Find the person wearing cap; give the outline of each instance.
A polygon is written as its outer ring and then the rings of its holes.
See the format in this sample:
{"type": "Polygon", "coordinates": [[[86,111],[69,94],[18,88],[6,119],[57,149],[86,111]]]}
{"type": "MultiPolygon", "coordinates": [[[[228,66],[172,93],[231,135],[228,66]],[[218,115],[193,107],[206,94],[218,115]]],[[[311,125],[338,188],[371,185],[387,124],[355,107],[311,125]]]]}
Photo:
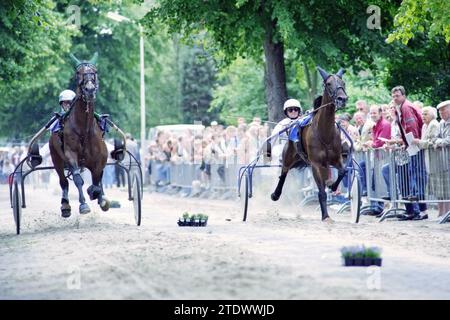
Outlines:
{"type": "MultiPolygon", "coordinates": [[[[439,124],[439,130],[437,138],[434,143],[437,148],[450,147],[450,100],[446,100],[438,104],[437,108],[440,116],[441,120],[439,124]]],[[[439,181],[437,181],[438,187],[435,195],[438,200],[450,200],[450,188],[448,187],[450,184],[450,173],[448,167],[448,157],[447,160],[444,160],[441,166],[443,171],[439,177],[439,181]]],[[[443,216],[450,211],[450,203],[446,202],[438,203],[439,217],[443,216]]]]}
{"type": "MultiPolygon", "coordinates": [[[[422,107],[422,116],[424,124],[422,130],[421,139],[415,139],[411,142],[416,145],[421,149],[426,149],[425,158],[426,171],[428,175],[427,184],[427,194],[434,196],[438,198],[442,193],[442,181],[443,183],[442,174],[443,169],[448,165],[442,156],[442,150],[436,150],[432,147],[438,136],[439,132],[439,122],[436,120],[437,116],[437,109],[430,106],[422,107]]],[[[448,179],[446,179],[447,185],[449,184],[448,179]]],[[[447,199],[450,199],[448,196],[447,199]]]]}
{"type": "Polygon", "coordinates": [[[222,126],[219,126],[218,122],[214,120],[210,124],[211,131],[215,134],[220,134],[222,130],[222,126]]]}
{"type": "Polygon", "coordinates": [[[273,130],[271,136],[275,137],[271,141],[267,141],[267,145],[263,147],[266,148],[264,154],[267,158],[271,158],[272,152],[272,145],[274,145],[274,150],[277,155],[281,156],[282,151],[285,143],[288,139],[288,132],[286,131],[280,135],[276,135],[284,129],[288,127],[302,115],[302,108],[300,102],[296,99],[288,99],[283,106],[283,110],[286,117],[277,124],[273,130]]]}
{"type": "Polygon", "coordinates": [[[450,100],[446,100],[437,105],[437,109],[441,118],[441,120],[439,124],[439,131],[438,138],[435,142],[435,145],[439,147],[449,146],[450,144],[450,100]]]}

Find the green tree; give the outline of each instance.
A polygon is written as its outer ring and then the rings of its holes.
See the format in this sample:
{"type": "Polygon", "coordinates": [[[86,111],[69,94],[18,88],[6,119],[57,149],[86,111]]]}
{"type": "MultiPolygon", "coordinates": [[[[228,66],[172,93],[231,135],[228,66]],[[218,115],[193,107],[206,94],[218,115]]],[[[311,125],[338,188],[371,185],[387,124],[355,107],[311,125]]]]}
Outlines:
{"type": "Polygon", "coordinates": [[[385,66],[387,71],[385,79],[385,85],[389,89],[397,85],[403,85],[409,94],[414,94],[419,99],[430,105],[436,105],[441,101],[448,99],[450,91],[450,51],[442,36],[437,36],[431,39],[426,34],[417,34],[417,36],[409,41],[408,45],[396,43],[391,44],[397,47],[396,54],[389,56],[386,60],[385,66]]]}
{"type": "Polygon", "coordinates": [[[385,66],[388,71],[385,78],[385,85],[389,88],[399,84],[404,85],[408,92],[428,104],[435,105],[441,101],[447,99],[450,91],[450,7],[448,2],[439,0],[403,0],[394,19],[394,26],[387,40],[391,46],[393,53],[386,57],[386,62],[385,66]]]}
{"type": "Polygon", "coordinates": [[[62,66],[70,48],[70,36],[75,32],[65,22],[64,14],[55,11],[55,5],[53,1],[45,0],[34,1],[8,0],[0,3],[0,55],[0,94],[2,98],[0,104],[0,111],[3,115],[0,120],[0,134],[16,138],[36,132],[42,124],[41,120],[44,114],[51,115],[51,111],[54,107],[58,92],[70,74],[62,66]]]}
{"type": "MultiPolygon", "coordinates": [[[[138,135],[140,126],[139,47],[139,32],[136,24],[128,23],[118,23],[107,18],[106,13],[110,11],[118,11],[124,15],[136,20],[142,16],[143,6],[132,5],[135,1],[77,1],[61,0],[56,3],[49,0],[33,1],[7,1],[0,4],[2,10],[0,34],[0,39],[7,45],[1,47],[0,93],[2,97],[0,104],[0,110],[4,116],[0,120],[0,135],[18,138],[29,138],[48,121],[54,111],[58,111],[58,95],[61,90],[68,88],[74,89],[73,75],[75,71],[69,56],[70,51],[81,59],[89,59],[95,51],[100,54],[97,62],[100,85],[96,106],[98,112],[111,114],[113,120],[124,130],[138,135]],[[67,9],[71,6],[78,6],[80,15],[80,26],[67,23],[72,12],[67,9]],[[10,123],[21,124],[12,127],[10,123]]],[[[158,33],[151,37],[145,37],[145,66],[147,126],[165,123],[175,123],[181,121],[181,66],[179,42],[168,34],[162,26],[158,33]],[[169,105],[171,112],[166,112],[169,105]]]]}
{"type": "Polygon", "coordinates": [[[204,51],[202,47],[195,47],[188,50],[183,65],[182,96],[182,102],[181,107],[183,115],[183,121],[187,123],[192,123],[195,121],[201,121],[205,124],[209,124],[217,116],[216,112],[209,111],[210,105],[212,98],[212,90],[215,79],[216,70],[214,60],[204,51]]]}
{"type": "Polygon", "coordinates": [[[406,45],[414,36],[416,34],[428,33],[427,34],[429,38],[439,37],[439,36],[443,37],[447,43],[450,43],[450,7],[448,2],[444,0],[403,0],[394,21],[394,29],[387,39],[389,43],[397,40],[406,45]]]}
{"type": "Polygon", "coordinates": [[[213,91],[213,100],[211,104],[211,110],[220,112],[220,119],[227,124],[237,124],[237,117],[242,117],[249,121],[255,116],[259,116],[263,119],[267,119],[267,106],[264,100],[264,85],[263,78],[264,74],[263,69],[260,64],[251,59],[236,58],[227,68],[223,68],[218,74],[218,79],[213,91]]]}
{"type": "MultiPolygon", "coordinates": [[[[375,52],[383,49],[383,40],[377,32],[368,32],[366,25],[368,1],[329,1],[265,0],[239,0],[235,1],[215,0],[208,1],[198,0],[161,0],[146,16],[143,22],[150,30],[156,21],[165,22],[171,32],[181,32],[186,38],[203,30],[207,30],[215,45],[224,54],[225,62],[231,62],[237,55],[251,56],[259,60],[264,53],[265,71],[265,88],[269,119],[273,121],[283,117],[281,106],[287,97],[286,74],[284,55],[286,48],[296,49],[305,57],[330,68],[337,68],[338,64],[348,65],[352,64],[356,68],[365,66],[373,61],[375,52]],[[372,50],[366,50],[370,46],[372,50]]],[[[381,1],[372,1],[386,9],[388,13],[392,6],[381,1]]],[[[382,18],[383,27],[389,23],[389,18],[386,14],[382,18]]]]}

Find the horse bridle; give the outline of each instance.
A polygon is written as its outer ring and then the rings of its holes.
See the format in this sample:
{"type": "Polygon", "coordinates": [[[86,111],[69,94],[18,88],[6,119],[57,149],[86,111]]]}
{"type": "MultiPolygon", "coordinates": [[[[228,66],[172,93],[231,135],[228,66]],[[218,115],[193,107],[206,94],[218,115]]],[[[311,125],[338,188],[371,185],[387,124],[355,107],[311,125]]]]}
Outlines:
{"type": "MultiPolygon", "coordinates": [[[[331,90],[327,84],[327,80],[331,77],[333,77],[337,85],[338,81],[337,77],[338,78],[342,81],[338,76],[334,75],[330,75],[328,78],[323,81],[323,86],[325,89],[327,93],[333,101],[333,102],[326,105],[332,104],[334,104],[335,108],[335,110],[340,109],[336,106],[338,106],[338,100],[337,94],[338,96],[338,91],[341,89],[347,97],[347,94],[344,87],[339,85],[336,86],[333,92],[329,91],[331,90]]],[[[320,107],[324,107],[325,105],[324,105],[320,107]]]]}
{"type": "MultiPolygon", "coordinates": [[[[94,96],[98,90],[98,80],[97,71],[95,65],[88,63],[82,63],[77,66],[76,71],[77,87],[80,88],[80,94],[76,95],[71,104],[70,109],[71,110],[77,100],[82,99],[85,104],[86,123],[88,122],[88,118],[90,113],[90,109],[92,102],[87,97],[87,90],[86,85],[90,80],[94,86],[94,96]],[[79,71],[83,67],[87,67],[87,72],[83,72],[81,75],[79,71]]],[[[80,138],[81,150],[80,157],[82,162],[84,161],[85,153],[85,141],[88,136],[90,131],[90,127],[86,126],[84,133],[80,133],[75,130],[74,129],[74,133],[80,138]]]]}
{"type": "MultiPolygon", "coordinates": [[[[318,112],[321,109],[326,107],[330,105],[334,105],[335,111],[340,108],[337,107],[338,104],[337,101],[337,96],[339,89],[343,89],[342,90],[347,97],[347,95],[345,89],[343,86],[336,86],[334,90],[334,92],[331,92],[329,87],[327,85],[327,80],[331,77],[336,77],[340,78],[339,77],[335,75],[331,75],[323,81],[323,86],[325,90],[332,100],[332,101],[323,105],[322,105],[313,111],[314,113],[318,112]]],[[[328,152],[328,149],[330,144],[323,141],[319,134],[318,138],[319,140],[325,147],[326,152],[328,152]]],[[[335,78],[336,82],[337,84],[337,79],[335,78]]],[[[317,129],[317,124],[316,127],[317,129]]]]}
{"type": "Polygon", "coordinates": [[[77,84],[81,89],[81,96],[84,102],[88,102],[87,98],[86,97],[87,94],[86,89],[86,83],[90,81],[92,81],[95,87],[94,88],[94,94],[98,91],[99,85],[98,79],[97,72],[95,65],[88,63],[81,63],[77,68],[77,84]],[[87,67],[90,72],[87,72],[80,74],[79,71],[82,67],[87,67]]]}

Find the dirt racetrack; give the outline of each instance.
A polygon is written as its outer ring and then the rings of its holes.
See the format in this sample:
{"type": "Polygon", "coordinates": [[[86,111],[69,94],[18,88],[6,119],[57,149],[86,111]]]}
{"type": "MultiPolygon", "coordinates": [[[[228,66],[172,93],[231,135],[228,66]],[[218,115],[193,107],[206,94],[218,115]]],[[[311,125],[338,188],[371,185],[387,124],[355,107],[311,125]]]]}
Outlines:
{"type": "Polygon", "coordinates": [[[77,212],[78,204],[71,188],[73,216],[65,220],[59,214],[59,192],[51,188],[31,188],[27,191],[28,207],[23,210],[22,235],[16,236],[7,186],[1,185],[0,193],[0,299],[320,299],[450,299],[450,224],[438,225],[432,211],[430,221],[390,222],[378,223],[374,217],[363,217],[358,225],[349,223],[332,213],[335,223],[330,225],[320,222],[320,214],[310,207],[303,210],[293,207],[285,207],[260,199],[253,200],[248,221],[244,224],[239,202],[188,198],[146,192],[144,196],[142,226],[137,227],[134,222],[133,210],[124,189],[107,189],[107,197],[121,202],[122,208],[103,213],[94,202],[89,203],[93,212],[81,217],[77,212]],[[340,256],[340,247],[357,244],[375,245],[383,248],[383,264],[381,268],[343,267],[340,256]],[[209,215],[208,226],[203,228],[177,227],[176,220],[185,210],[192,212],[201,212],[209,215]]]}

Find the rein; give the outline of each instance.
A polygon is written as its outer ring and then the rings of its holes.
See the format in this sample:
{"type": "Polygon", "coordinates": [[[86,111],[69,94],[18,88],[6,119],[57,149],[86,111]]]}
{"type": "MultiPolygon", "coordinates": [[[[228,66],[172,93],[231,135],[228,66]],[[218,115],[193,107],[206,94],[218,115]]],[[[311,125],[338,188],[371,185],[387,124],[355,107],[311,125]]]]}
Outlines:
{"type": "Polygon", "coordinates": [[[314,113],[325,107],[329,105],[334,104],[334,102],[329,102],[331,103],[328,103],[324,105],[322,105],[316,109],[315,109],[312,111],[310,112],[314,113]]]}
{"type": "MultiPolygon", "coordinates": [[[[332,94],[329,89],[326,85],[326,81],[328,78],[327,79],[323,81],[323,83],[324,89],[333,101],[320,106],[317,109],[313,110],[314,113],[319,111],[321,109],[326,107],[330,105],[334,105],[335,109],[334,111],[336,111],[337,101],[337,96],[339,89],[343,90],[344,94],[346,94],[345,89],[341,86],[337,86],[332,94]]],[[[328,156],[328,150],[332,150],[331,149],[332,142],[328,143],[324,142],[318,129],[318,121],[314,122],[316,123],[315,128],[318,132],[317,136],[322,145],[325,147],[325,151],[327,154],[327,158],[328,156]]],[[[332,74],[330,77],[334,77],[332,74]]]]}

